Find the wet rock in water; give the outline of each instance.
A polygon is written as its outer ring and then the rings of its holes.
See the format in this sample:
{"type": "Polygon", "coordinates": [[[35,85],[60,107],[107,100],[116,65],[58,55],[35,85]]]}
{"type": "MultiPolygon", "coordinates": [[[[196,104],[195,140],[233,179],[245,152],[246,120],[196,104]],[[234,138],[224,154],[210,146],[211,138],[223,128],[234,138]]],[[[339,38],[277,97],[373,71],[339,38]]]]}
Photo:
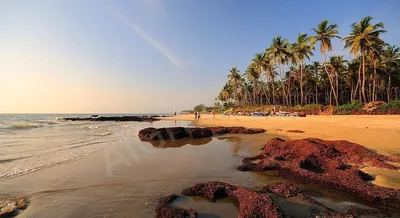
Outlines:
{"type": "MultiPolygon", "coordinates": [[[[227,183],[216,181],[204,183],[199,183],[189,188],[183,190],[181,194],[188,196],[203,196],[214,203],[218,199],[228,197],[234,200],[239,205],[239,218],[243,218],[258,217],[262,218],[287,217],[293,217],[287,214],[292,211],[284,211],[279,205],[280,200],[276,201],[271,199],[270,194],[275,194],[283,198],[288,199],[292,197],[299,196],[296,201],[302,201],[301,205],[307,208],[309,212],[308,217],[335,217],[337,218],[358,217],[362,215],[372,215],[381,217],[392,216],[388,213],[382,213],[374,209],[363,209],[354,207],[344,214],[337,212],[316,201],[311,197],[304,194],[299,188],[292,184],[287,182],[276,182],[269,184],[263,188],[263,191],[258,192],[244,187],[236,186],[227,183]]],[[[173,216],[180,217],[184,215],[192,217],[196,213],[193,209],[185,210],[187,209],[172,208],[167,205],[176,199],[179,195],[172,195],[160,199],[159,205],[156,210],[156,218],[170,217],[173,216]]]]}
{"type": "Polygon", "coordinates": [[[24,197],[20,198],[13,197],[6,194],[1,194],[0,192],[0,218],[13,217],[17,215],[18,215],[19,212],[27,207],[28,203],[28,199],[24,197]]]}
{"type": "Polygon", "coordinates": [[[126,122],[151,122],[161,120],[157,118],[159,116],[110,116],[108,117],[96,115],[92,115],[91,117],[83,117],[85,118],[79,117],[61,118],[61,120],[68,121],[107,121],[126,122]]]}
{"type": "Polygon", "coordinates": [[[186,128],[182,127],[180,127],[158,128],[158,129],[150,127],[151,128],[146,128],[140,131],[138,135],[141,140],[168,140],[173,139],[171,140],[188,138],[189,137],[189,133],[186,128]]]}
{"type": "Polygon", "coordinates": [[[204,128],[188,128],[189,130],[189,137],[192,138],[196,139],[197,138],[203,138],[212,137],[213,135],[212,131],[209,130],[204,128]]]}
{"type": "Polygon", "coordinates": [[[176,195],[171,195],[161,198],[159,201],[159,203],[156,209],[155,217],[158,218],[188,218],[186,217],[192,218],[197,218],[197,214],[193,209],[189,209],[173,208],[168,205],[180,196],[176,195]]]}
{"type": "Polygon", "coordinates": [[[306,133],[304,131],[300,130],[289,130],[286,132],[293,133],[306,133]]]}
{"type": "Polygon", "coordinates": [[[265,131],[265,129],[255,128],[235,127],[206,127],[206,129],[210,130],[214,133],[213,134],[219,135],[226,134],[253,134],[264,133],[265,131]]]}
{"type": "Polygon", "coordinates": [[[361,145],[342,140],[338,141],[327,141],[313,138],[290,141],[287,142],[278,138],[274,138],[266,143],[261,154],[257,156],[243,159],[242,164],[237,170],[246,171],[256,171],[277,170],[282,177],[298,180],[307,183],[315,184],[320,186],[344,191],[360,197],[369,202],[392,207],[400,208],[400,190],[396,189],[377,186],[367,182],[374,179],[371,175],[364,173],[359,169],[367,163],[368,165],[393,170],[400,169],[386,162],[390,161],[394,161],[390,158],[373,152],[361,145]],[[259,163],[253,163],[254,160],[259,160],[259,163]]]}
{"type": "Polygon", "coordinates": [[[288,198],[289,197],[297,196],[303,192],[296,186],[290,183],[286,182],[275,182],[277,183],[273,183],[269,184],[263,188],[263,191],[269,192],[280,196],[288,198]]]}
{"type": "Polygon", "coordinates": [[[219,198],[228,197],[233,199],[238,202],[239,206],[239,217],[286,217],[286,216],[279,206],[265,193],[259,193],[243,187],[239,187],[231,185],[230,184],[216,181],[205,183],[200,183],[182,191],[182,194],[189,196],[203,196],[210,200],[210,201],[214,201],[219,198]]]}
{"type": "Polygon", "coordinates": [[[172,127],[155,129],[155,128],[150,127],[141,130],[138,134],[139,138],[143,141],[150,140],[171,140],[190,138],[194,139],[211,137],[215,134],[219,135],[224,134],[253,134],[262,133],[266,131],[263,129],[247,129],[243,127],[218,127],[196,128],[172,127]]]}

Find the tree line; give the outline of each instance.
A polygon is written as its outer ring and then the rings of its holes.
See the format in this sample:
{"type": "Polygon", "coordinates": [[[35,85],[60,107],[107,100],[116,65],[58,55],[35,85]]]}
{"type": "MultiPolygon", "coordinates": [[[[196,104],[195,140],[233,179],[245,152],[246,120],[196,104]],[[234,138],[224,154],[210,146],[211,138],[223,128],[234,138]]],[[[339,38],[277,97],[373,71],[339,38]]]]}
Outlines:
{"type": "Polygon", "coordinates": [[[385,42],[381,37],[386,31],[382,22],[373,24],[373,18],[369,16],[351,25],[351,31],[348,36],[340,37],[337,24],[330,24],[328,20],[322,21],[313,31],[312,35],[305,33],[298,34],[296,41],[292,43],[280,36],[273,38],[272,43],[263,53],[257,53],[243,74],[235,67],[230,70],[227,78],[228,80],[216,98],[217,101],[227,106],[283,105],[288,106],[313,104],[330,105],[340,105],[358,101],[362,103],[367,103],[375,101],[390,101],[399,98],[400,76],[399,70],[400,62],[400,49],[385,42]],[[328,52],[333,51],[332,42],[334,38],[340,39],[344,46],[354,58],[349,60],[339,55],[328,56],[328,52]],[[316,51],[321,53],[322,61],[309,61],[316,51]]]}

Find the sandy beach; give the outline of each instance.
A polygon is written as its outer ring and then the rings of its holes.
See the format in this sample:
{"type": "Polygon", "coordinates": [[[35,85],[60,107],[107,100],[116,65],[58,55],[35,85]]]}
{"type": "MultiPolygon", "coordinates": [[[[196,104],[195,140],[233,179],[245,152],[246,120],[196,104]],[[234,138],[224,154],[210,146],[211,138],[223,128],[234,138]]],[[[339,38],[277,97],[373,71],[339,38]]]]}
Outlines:
{"type": "Polygon", "coordinates": [[[162,119],[171,120],[183,120],[194,121],[193,124],[201,126],[243,126],[249,128],[264,128],[269,133],[288,137],[292,139],[297,139],[311,137],[320,138],[326,140],[346,140],[363,145],[378,152],[383,154],[394,153],[400,153],[400,116],[396,115],[381,115],[377,116],[361,115],[349,115],[322,116],[318,115],[314,116],[308,116],[304,118],[298,117],[261,117],[239,116],[230,116],[216,115],[214,120],[212,115],[206,114],[202,114],[199,122],[194,120],[194,115],[178,115],[175,117],[167,117],[162,119]],[[289,130],[300,130],[305,133],[294,133],[286,132],[289,130]]]}

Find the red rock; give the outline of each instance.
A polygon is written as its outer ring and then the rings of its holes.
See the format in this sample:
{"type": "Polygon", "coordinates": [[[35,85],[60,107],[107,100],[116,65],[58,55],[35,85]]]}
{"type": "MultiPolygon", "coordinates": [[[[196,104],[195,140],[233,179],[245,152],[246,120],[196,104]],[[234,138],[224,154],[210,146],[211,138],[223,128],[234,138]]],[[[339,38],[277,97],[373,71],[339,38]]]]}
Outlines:
{"type": "Polygon", "coordinates": [[[197,213],[192,209],[173,208],[168,205],[169,204],[177,198],[180,197],[177,195],[169,195],[171,196],[167,196],[160,199],[159,202],[158,206],[156,208],[155,218],[185,218],[189,217],[190,218],[195,218],[197,217],[197,213]]]}
{"type": "Polygon", "coordinates": [[[293,133],[306,133],[304,131],[300,130],[289,130],[286,132],[293,133]]]}
{"type": "Polygon", "coordinates": [[[138,134],[139,138],[143,141],[158,140],[173,140],[189,138],[194,138],[192,139],[200,138],[204,138],[211,137],[215,134],[219,135],[224,134],[253,134],[262,133],[266,131],[263,129],[259,129],[255,128],[247,129],[243,127],[218,127],[196,128],[172,127],[155,129],[155,128],[150,127],[140,130],[138,134]]]}
{"type": "Polygon", "coordinates": [[[279,206],[273,202],[267,194],[263,193],[259,193],[248,189],[243,187],[238,187],[222,182],[214,181],[212,182],[204,183],[200,183],[193,186],[187,189],[183,190],[182,194],[189,196],[195,196],[200,195],[205,197],[211,201],[214,201],[218,198],[226,197],[230,197],[239,203],[239,218],[261,217],[278,218],[286,216],[279,206]]]}
{"type": "Polygon", "coordinates": [[[285,198],[296,196],[302,193],[302,191],[296,186],[290,183],[286,182],[275,182],[277,183],[273,183],[269,184],[263,188],[263,191],[269,192],[280,196],[287,197],[285,198]]]}
{"type": "Polygon", "coordinates": [[[360,145],[346,141],[326,141],[319,139],[312,138],[285,142],[283,139],[276,138],[270,140],[264,147],[262,153],[257,156],[243,159],[243,165],[237,169],[245,172],[249,170],[254,171],[277,170],[281,176],[291,179],[295,179],[306,183],[310,183],[329,188],[345,191],[360,197],[369,202],[393,207],[400,208],[400,190],[390,188],[380,187],[366,182],[374,178],[360,170],[364,163],[377,167],[385,168],[393,170],[398,170],[399,168],[387,163],[391,158],[375,153],[360,145]],[[261,160],[256,164],[251,162],[254,160],[261,160]]]}

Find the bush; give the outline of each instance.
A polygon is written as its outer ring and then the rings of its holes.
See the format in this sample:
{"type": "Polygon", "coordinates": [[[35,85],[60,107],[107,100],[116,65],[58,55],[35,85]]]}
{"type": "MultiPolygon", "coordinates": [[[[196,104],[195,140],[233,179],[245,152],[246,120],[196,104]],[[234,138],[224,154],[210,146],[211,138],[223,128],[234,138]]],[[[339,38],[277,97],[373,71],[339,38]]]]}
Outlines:
{"type": "Polygon", "coordinates": [[[363,104],[359,101],[354,101],[354,102],[347,104],[341,105],[335,108],[333,112],[333,114],[338,115],[346,115],[356,113],[356,114],[360,112],[362,112],[361,111],[363,104]]]}
{"type": "Polygon", "coordinates": [[[386,111],[393,109],[400,109],[400,100],[393,100],[388,103],[384,105],[380,108],[381,110],[386,111]]]}

